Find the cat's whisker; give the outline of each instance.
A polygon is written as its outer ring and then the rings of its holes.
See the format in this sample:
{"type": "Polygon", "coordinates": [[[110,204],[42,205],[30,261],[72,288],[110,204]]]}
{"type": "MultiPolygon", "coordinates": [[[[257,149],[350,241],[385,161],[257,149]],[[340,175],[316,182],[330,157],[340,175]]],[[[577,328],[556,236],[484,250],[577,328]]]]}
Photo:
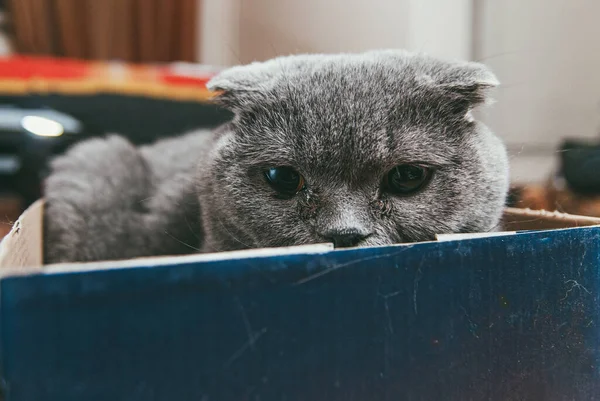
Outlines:
{"type": "MultiPolygon", "coordinates": [[[[183,216],[185,222],[188,228],[193,235],[201,242],[203,241],[203,237],[202,239],[194,230],[191,224],[188,219],[187,213],[184,213],[183,216]]],[[[177,202],[174,203],[178,206],[181,207],[182,203],[181,201],[177,202]]],[[[195,217],[199,218],[199,212],[198,210],[195,216],[195,217]]],[[[193,203],[189,203],[189,205],[196,205],[193,203]]]]}
{"type": "Polygon", "coordinates": [[[225,250],[220,248],[214,247],[216,246],[210,246],[206,245],[204,246],[208,248],[209,253],[213,253],[224,252],[225,250]]]}
{"type": "Polygon", "coordinates": [[[220,218],[217,215],[217,220],[221,226],[230,237],[239,243],[243,245],[248,248],[253,248],[253,247],[245,243],[234,236],[225,226],[222,222],[220,218]]]}
{"type": "Polygon", "coordinates": [[[164,231],[164,233],[181,244],[190,248],[198,252],[202,251],[201,250],[200,248],[196,247],[193,246],[177,238],[171,234],[166,231],[164,231]]]}
{"type": "Polygon", "coordinates": [[[187,225],[191,233],[200,241],[204,240],[195,232],[190,223],[186,215],[184,213],[184,218],[187,225]]]}

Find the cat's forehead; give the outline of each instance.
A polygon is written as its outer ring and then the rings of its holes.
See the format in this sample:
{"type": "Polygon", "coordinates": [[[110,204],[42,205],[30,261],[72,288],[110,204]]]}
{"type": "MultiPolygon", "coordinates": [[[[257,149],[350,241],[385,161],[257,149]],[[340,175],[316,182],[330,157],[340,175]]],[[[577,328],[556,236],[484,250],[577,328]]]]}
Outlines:
{"type": "Polygon", "coordinates": [[[427,91],[420,92],[411,76],[406,79],[392,78],[384,67],[361,68],[360,64],[352,64],[344,68],[321,68],[291,77],[289,81],[282,80],[277,87],[271,89],[271,97],[267,107],[260,107],[257,112],[257,131],[254,135],[260,136],[259,142],[272,144],[271,148],[275,148],[277,143],[294,158],[316,168],[330,168],[350,170],[372,169],[387,163],[420,161],[438,164],[447,162],[452,152],[448,145],[451,141],[444,137],[445,123],[443,116],[421,119],[419,115],[422,105],[435,103],[435,99],[427,100],[427,91]]]}
{"type": "Polygon", "coordinates": [[[447,137],[440,126],[434,123],[413,125],[396,113],[392,105],[380,103],[375,99],[337,99],[333,96],[309,95],[303,95],[273,103],[269,109],[252,116],[251,121],[242,121],[248,131],[247,136],[255,151],[267,160],[276,160],[282,164],[291,164],[307,172],[325,173],[330,177],[358,177],[363,174],[392,167],[396,164],[417,162],[439,165],[450,163],[456,152],[456,136],[447,137]]]}

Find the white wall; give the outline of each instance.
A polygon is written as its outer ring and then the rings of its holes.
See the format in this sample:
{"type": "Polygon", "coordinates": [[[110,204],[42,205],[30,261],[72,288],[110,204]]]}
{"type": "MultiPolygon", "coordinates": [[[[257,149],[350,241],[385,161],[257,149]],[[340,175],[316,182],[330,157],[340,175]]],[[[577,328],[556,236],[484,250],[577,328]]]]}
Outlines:
{"type": "Polygon", "coordinates": [[[197,52],[198,61],[202,63],[218,66],[226,66],[238,64],[239,45],[240,11],[241,0],[197,0],[199,5],[197,8],[199,14],[198,35],[200,39],[197,42],[197,52]]]}
{"type": "Polygon", "coordinates": [[[199,61],[210,64],[228,65],[266,59],[281,55],[304,52],[329,52],[360,51],[378,48],[405,48],[424,51],[444,57],[467,58],[471,56],[471,0],[247,0],[203,0],[201,44],[199,51],[199,61]],[[444,27],[442,36],[431,26],[444,27]]]}
{"type": "MultiPolygon", "coordinates": [[[[473,42],[472,36],[473,32],[473,4],[480,0],[405,0],[409,5],[409,40],[407,48],[410,50],[421,51],[443,58],[468,60],[472,58],[473,42]]],[[[374,37],[372,41],[376,42],[378,38],[374,37]]],[[[390,4],[398,0],[390,0],[390,4]]],[[[362,2],[368,4],[368,0],[362,2]]]]}
{"type": "Polygon", "coordinates": [[[242,2],[240,37],[240,58],[242,62],[267,59],[281,54],[300,53],[359,51],[376,47],[405,47],[408,41],[408,28],[409,10],[407,1],[373,0],[369,2],[358,0],[276,0],[254,0],[242,2]]]}
{"type": "Polygon", "coordinates": [[[555,163],[555,148],[564,136],[600,138],[600,0],[476,0],[475,58],[484,62],[494,69],[502,83],[496,94],[497,102],[486,115],[486,122],[514,148],[513,168],[515,181],[539,181],[547,178],[555,163]]]}

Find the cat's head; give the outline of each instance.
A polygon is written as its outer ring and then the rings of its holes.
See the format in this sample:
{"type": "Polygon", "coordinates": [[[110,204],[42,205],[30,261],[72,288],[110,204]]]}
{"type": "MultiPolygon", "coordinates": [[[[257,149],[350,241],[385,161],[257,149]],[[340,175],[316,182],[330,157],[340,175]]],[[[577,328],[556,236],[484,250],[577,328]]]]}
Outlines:
{"type": "Polygon", "coordinates": [[[480,123],[473,120],[471,110],[486,101],[486,91],[498,84],[495,76],[484,66],[474,63],[447,62],[401,51],[374,51],[360,54],[290,56],[228,69],[211,80],[208,88],[221,91],[216,100],[235,113],[235,119],[217,133],[212,153],[200,168],[200,196],[208,251],[332,242],[339,246],[364,246],[430,240],[438,233],[491,231],[497,226],[504,206],[508,183],[508,166],[505,148],[499,139],[480,123]]]}

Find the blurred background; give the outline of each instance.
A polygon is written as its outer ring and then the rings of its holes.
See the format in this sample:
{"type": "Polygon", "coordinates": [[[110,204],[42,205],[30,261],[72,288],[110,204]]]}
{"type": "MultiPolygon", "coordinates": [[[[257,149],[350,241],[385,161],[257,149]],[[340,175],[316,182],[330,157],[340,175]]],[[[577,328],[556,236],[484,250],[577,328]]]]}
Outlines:
{"type": "Polygon", "coordinates": [[[109,131],[123,133],[139,144],[195,127],[216,125],[230,118],[229,114],[210,105],[204,83],[221,67],[295,53],[361,51],[378,48],[403,48],[443,57],[479,61],[491,66],[503,84],[495,93],[496,103],[479,115],[506,142],[510,152],[513,186],[509,205],[548,209],[588,215],[600,215],[600,113],[600,2],[593,0],[149,0],[0,0],[0,131],[6,131],[0,138],[0,188],[6,207],[0,207],[0,216],[9,224],[22,209],[41,195],[47,160],[76,141],[109,131]]]}

